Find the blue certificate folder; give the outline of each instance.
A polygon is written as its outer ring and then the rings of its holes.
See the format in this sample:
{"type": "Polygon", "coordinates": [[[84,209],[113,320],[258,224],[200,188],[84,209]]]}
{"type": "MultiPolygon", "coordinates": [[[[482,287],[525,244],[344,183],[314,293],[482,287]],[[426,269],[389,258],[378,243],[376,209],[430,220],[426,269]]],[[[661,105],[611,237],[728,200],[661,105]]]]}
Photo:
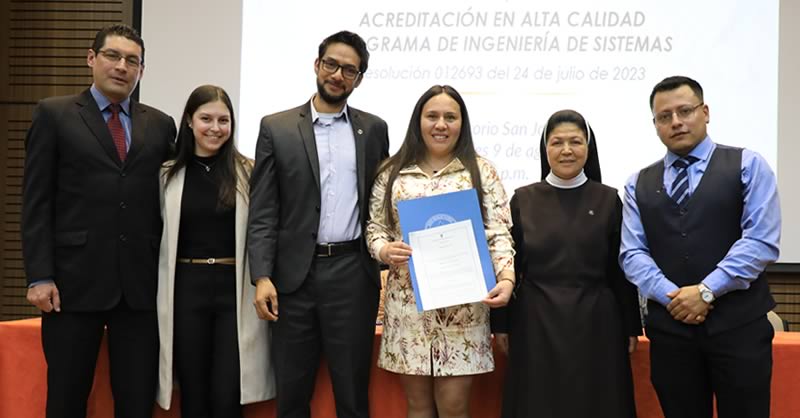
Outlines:
{"type": "MultiPolygon", "coordinates": [[[[481,267],[487,288],[487,292],[495,286],[496,277],[488,247],[480,208],[475,188],[461,191],[397,202],[401,230],[404,242],[409,243],[409,233],[470,219],[471,221],[480,260],[481,267]]],[[[408,263],[417,307],[420,312],[425,310],[419,291],[415,270],[413,265],[414,259],[413,254],[408,263]]]]}

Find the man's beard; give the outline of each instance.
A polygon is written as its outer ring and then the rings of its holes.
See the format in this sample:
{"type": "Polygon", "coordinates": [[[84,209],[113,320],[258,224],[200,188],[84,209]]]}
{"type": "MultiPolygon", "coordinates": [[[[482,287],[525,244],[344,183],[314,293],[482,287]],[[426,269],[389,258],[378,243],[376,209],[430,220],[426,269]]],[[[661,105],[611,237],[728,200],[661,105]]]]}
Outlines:
{"type": "Polygon", "coordinates": [[[324,83],[317,79],[317,87],[318,93],[322,100],[331,105],[337,106],[345,103],[352,91],[346,91],[339,95],[335,96],[330,94],[326,91],[324,87],[324,83]]]}

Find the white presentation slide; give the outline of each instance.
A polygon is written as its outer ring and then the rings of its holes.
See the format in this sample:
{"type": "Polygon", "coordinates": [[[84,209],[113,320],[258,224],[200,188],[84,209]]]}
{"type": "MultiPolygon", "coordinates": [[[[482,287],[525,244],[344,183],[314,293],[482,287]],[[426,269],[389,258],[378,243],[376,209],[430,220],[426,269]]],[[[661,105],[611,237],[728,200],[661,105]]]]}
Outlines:
{"type": "Polygon", "coordinates": [[[471,119],[473,136],[478,151],[493,162],[501,174],[507,192],[540,179],[539,142],[546,119],[558,109],[575,109],[586,117],[596,134],[604,182],[621,190],[629,175],[662,157],[666,151],[656,135],[649,106],[651,87],[667,76],[688,75],[702,83],[710,113],[709,135],[717,142],[750,148],[762,154],[777,173],[778,51],[779,1],[678,0],[669,2],[611,1],[421,1],[387,2],[340,0],[334,3],[283,2],[280,7],[264,0],[244,0],[238,135],[240,150],[252,157],[261,116],[303,104],[315,91],[313,67],[318,45],[325,36],[346,28],[365,38],[372,57],[362,83],[351,96],[349,104],[377,115],[388,121],[392,152],[403,140],[415,102],[433,84],[450,84],[463,95],[471,119]]]}
{"type": "Polygon", "coordinates": [[[655,133],[648,99],[654,84],[671,75],[687,75],[701,82],[710,111],[709,133],[715,142],[750,148],[762,154],[778,176],[783,219],[780,262],[800,264],[800,190],[791,180],[800,176],[797,116],[800,112],[800,28],[800,3],[793,0],[722,0],[651,2],[628,0],[602,0],[394,1],[342,0],[336,1],[274,2],[263,0],[236,0],[222,4],[213,0],[142,0],[142,32],[147,45],[147,66],[141,86],[141,101],[164,110],[179,120],[188,95],[198,85],[211,83],[224,87],[233,98],[237,119],[236,141],[242,153],[253,157],[260,119],[265,115],[299,106],[316,92],[313,67],[320,41],[343,28],[363,35],[371,52],[370,66],[360,87],[350,96],[350,105],[378,115],[389,123],[392,152],[400,147],[416,100],[433,84],[450,84],[462,93],[467,104],[476,146],[500,171],[509,196],[518,187],[541,180],[538,142],[548,116],[567,107],[583,113],[596,132],[604,183],[620,189],[631,174],[663,157],[665,149],[655,133]],[[191,19],[175,19],[191,11],[191,19]]]}

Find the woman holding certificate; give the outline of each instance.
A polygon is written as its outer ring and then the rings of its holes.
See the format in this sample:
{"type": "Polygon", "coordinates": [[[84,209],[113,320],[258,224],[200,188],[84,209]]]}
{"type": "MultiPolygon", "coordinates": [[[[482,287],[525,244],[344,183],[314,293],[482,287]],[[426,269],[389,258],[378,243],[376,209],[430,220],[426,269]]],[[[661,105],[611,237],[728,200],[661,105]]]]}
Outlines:
{"type": "Polygon", "coordinates": [[[502,417],[617,418],[636,417],[629,354],[634,351],[641,327],[636,289],[625,277],[618,264],[622,205],[616,190],[602,184],[596,140],[589,125],[579,113],[564,109],[552,115],[546,125],[540,146],[543,181],[517,189],[511,201],[513,225],[512,234],[516,244],[516,273],[519,284],[514,301],[500,312],[508,316],[493,314],[492,323],[499,345],[508,350],[509,358],[504,395],[502,417]]]}
{"type": "Polygon", "coordinates": [[[463,98],[450,86],[432,86],[416,103],[404,141],[399,151],[383,164],[373,187],[366,236],[373,257],[390,266],[385,292],[384,325],[378,367],[399,374],[408,401],[408,417],[469,417],[469,396],[473,375],[492,371],[494,367],[489,322],[489,308],[507,304],[514,286],[513,245],[509,230],[511,219],[506,195],[497,172],[489,162],[475,153],[468,115],[463,98]],[[475,188],[481,207],[484,229],[497,283],[482,302],[418,312],[408,264],[412,248],[402,241],[397,209],[399,201],[448,193],[475,188]]]}

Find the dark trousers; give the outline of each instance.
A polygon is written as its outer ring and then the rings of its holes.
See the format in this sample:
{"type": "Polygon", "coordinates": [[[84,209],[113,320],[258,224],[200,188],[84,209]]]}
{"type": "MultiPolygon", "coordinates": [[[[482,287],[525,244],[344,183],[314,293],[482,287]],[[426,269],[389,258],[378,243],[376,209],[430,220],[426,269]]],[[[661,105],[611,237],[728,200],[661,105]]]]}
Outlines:
{"type": "Polygon", "coordinates": [[[368,390],[379,290],[372,279],[368,277],[363,269],[359,253],[328,258],[315,258],[308,276],[300,288],[295,292],[279,295],[279,318],[273,328],[273,354],[276,367],[277,387],[277,417],[282,418],[310,418],[310,404],[321,354],[327,359],[336,405],[336,417],[341,418],[369,418],[368,390]]]}
{"type": "Polygon", "coordinates": [[[234,418],[243,416],[240,401],[240,370],[238,345],[235,265],[206,265],[178,264],[176,270],[174,320],[174,361],[181,400],[181,416],[187,418],[234,418]]]}
{"type": "Polygon", "coordinates": [[[76,312],[42,313],[42,343],[47,365],[47,391],[46,418],[85,418],[88,398],[92,387],[98,355],[104,331],[107,327],[111,385],[114,402],[115,418],[149,418],[153,415],[158,366],[158,333],[156,311],[133,311],[123,300],[110,311],[94,312],[76,312]]]}
{"type": "Polygon", "coordinates": [[[688,338],[662,332],[651,327],[647,328],[647,335],[650,340],[651,379],[666,418],[712,418],[713,396],[717,402],[717,413],[719,418],[770,418],[770,389],[772,365],[772,339],[775,332],[765,316],[745,325],[711,336],[706,333],[704,327],[696,327],[694,337],[688,338]]]}

